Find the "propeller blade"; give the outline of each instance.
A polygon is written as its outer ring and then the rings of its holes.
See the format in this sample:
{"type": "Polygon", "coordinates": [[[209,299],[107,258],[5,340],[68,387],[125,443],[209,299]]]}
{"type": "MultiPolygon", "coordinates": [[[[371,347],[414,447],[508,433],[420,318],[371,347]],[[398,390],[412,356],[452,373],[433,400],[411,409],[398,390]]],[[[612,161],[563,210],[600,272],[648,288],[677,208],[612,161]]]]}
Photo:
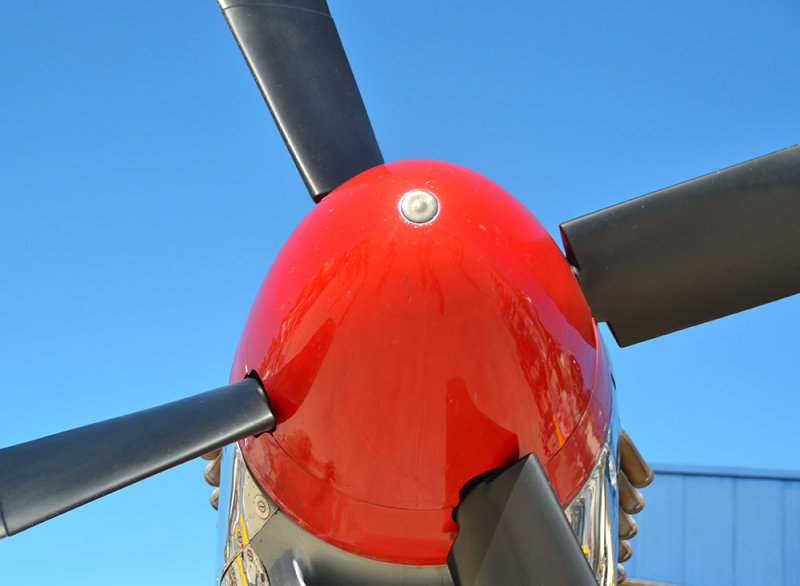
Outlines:
{"type": "Polygon", "coordinates": [[[456,586],[528,586],[532,584],[568,584],[572,586],[597,586],[597,582],[563,511],[556,495],[536,454],[530,454],[508,468],[479,477],[462,489],[461,501],[455,511],[455,517],[459,530],[448,557],[448,565],[456,586]]]}
{"type": "Polygon", "coordinates": [[[237,440],[271,429],[276,423],[264,391],[257,379],[247,378],[240,382],[161,406],[71,430],[0,450],[0,537],[13,534],[107,494],[237,440]]]}
{"type": "Polygon", "coordinates": [[[275,2],[271,0],[217,0],[304,181],[314,201],[318,202],[328,193],[355,175],[384,162],[359,91],[327,4],[324,0],[300,0],[275,2]]]}
{"type": "Polygon", "coordinates": [[[560,226],[565,248],[596,321],[607,321],[620,346],[626,346],[722,317],[800,292],[800,144],[569,221],[560,226]]]}

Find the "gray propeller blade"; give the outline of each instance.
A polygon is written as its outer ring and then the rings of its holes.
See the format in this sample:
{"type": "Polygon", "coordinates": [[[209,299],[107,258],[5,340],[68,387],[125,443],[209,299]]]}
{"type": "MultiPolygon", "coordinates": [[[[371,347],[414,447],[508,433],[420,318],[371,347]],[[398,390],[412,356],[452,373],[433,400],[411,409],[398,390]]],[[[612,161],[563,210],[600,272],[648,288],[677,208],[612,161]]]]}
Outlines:
{"type": "Polygon", "coordinates": [[[530,454],[510,467],[479,477],[462,489],[461,501],[454,514],[460,529],[447,558],[455,586],[529,586],[535,584],[582,586],[597,586],[597,582],[537,456],[530,454]]]}
{"type": "Polygon", "coordinates": [[[161,406],[71,430],[0,450],[0,537],[11,535],[107,494],[237,440],[271,429],[276,422],[259,380],[248,378],[240,382],[161,406]]]}
{"type": "Polygon", "coordinates": [[[560,225],[565,248],[596,320],[607,322],[621,347],[633,344],[786,297],[800,292],[800,149],[798,145],[580,217],[560,225]]]}
{"type": "Polygon", "coordinates": [[[321,0],[218,0],[219,4],[304,181],[315,202],[346,181],[361,172],[384,162],[354,77],[326,2],[321,0]]]}

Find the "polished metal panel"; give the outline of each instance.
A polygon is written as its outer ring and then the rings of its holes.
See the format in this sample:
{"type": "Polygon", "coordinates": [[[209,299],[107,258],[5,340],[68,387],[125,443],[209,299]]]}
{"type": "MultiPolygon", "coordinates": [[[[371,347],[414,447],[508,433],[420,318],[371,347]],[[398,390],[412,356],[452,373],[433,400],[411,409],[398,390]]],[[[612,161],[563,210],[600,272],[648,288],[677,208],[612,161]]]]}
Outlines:
{"type": "Polygon", "coordinates": [[[267,569],[267,573],[274,586],[313,584],[317,586],[346,584],[350,586],[453,586],[448,566],[401,565],[373,560],[346,551],[329,544],[303,529],[279,510],[269,521],[263,530],[251,540],[252,549],[259,554],[267,569]]]}
{"type": "Polygon", "coordinates": [[[617,447],[620,430],[619,419],[614,399],[608,434],[594,468],[581,490],[565,509],[565,513],[592,568],[600,586],[611,586],[616,584],[617,576],[618,504],[618,484],[617,447]]]}
{"type": "Polygon", "coordinates": [[[260,561],[248,544],[230,561],[219,581],[220,586],[270,586],[270,582],[268,579],[262,563],[260,561]]]}
{"type": "Polygon", "coordinates": [[[222,544],[222,562],[218,571],[220,586],[269,586],[270,582],[259,556],[254,552],[251,546],[252,537],[262,529],[269,518],[278,509],[269,503],[247,469],[237,444],[224,448],[220,476],[221,486],[219,527],[222,531],[220,536],[222,544]]]}

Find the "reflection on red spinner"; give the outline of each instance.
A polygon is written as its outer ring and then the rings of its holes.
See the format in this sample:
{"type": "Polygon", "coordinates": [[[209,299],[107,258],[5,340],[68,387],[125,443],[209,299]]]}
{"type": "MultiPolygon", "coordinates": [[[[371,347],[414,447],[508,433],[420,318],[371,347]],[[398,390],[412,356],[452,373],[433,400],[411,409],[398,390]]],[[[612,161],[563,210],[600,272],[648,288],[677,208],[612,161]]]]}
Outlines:
{"type": "Polygon", "coordinates": [[[261,486],[289,516],[319,537],[351,552],[394,563],[443,564],[457,529],[451,515],[464,483],[487,470],[511,464],[527,453],[537,452],[564,506],[576,494],[591,470],[606,433],[611,397],[607,361],[597,343],[596,326],[567,262],[539,222],[516,200],[494,183],[460,166],[418,159],[376,167],[346,182],[314,208],[290,237],[265,279],[250,314],[235,357],[232,381],[255,369],[264,382],[277,417],[276,431],[240,443],[249,467],[261,486]],[[439,202],[438,214],[426,223],[412,223],[400,211],[401,196],[415,189],[432,193],[439,202]]]}

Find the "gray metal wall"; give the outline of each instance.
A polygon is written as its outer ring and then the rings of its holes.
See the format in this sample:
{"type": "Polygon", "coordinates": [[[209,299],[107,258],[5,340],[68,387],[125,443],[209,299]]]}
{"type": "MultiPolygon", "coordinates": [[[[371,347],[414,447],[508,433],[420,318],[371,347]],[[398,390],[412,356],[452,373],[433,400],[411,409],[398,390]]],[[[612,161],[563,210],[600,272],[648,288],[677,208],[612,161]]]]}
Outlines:
{"type": "Polygon", "coordinates": [[[721,585],[800,585],[800,474],[793,473],[655,466],[656,477],[652,485],[642,491],[648,501],[644,511],[635,517],[639,523],[639,533],[632,542],[634,553],[632,559],[625,564],[630,577],[694,586],[721,585]]]}

